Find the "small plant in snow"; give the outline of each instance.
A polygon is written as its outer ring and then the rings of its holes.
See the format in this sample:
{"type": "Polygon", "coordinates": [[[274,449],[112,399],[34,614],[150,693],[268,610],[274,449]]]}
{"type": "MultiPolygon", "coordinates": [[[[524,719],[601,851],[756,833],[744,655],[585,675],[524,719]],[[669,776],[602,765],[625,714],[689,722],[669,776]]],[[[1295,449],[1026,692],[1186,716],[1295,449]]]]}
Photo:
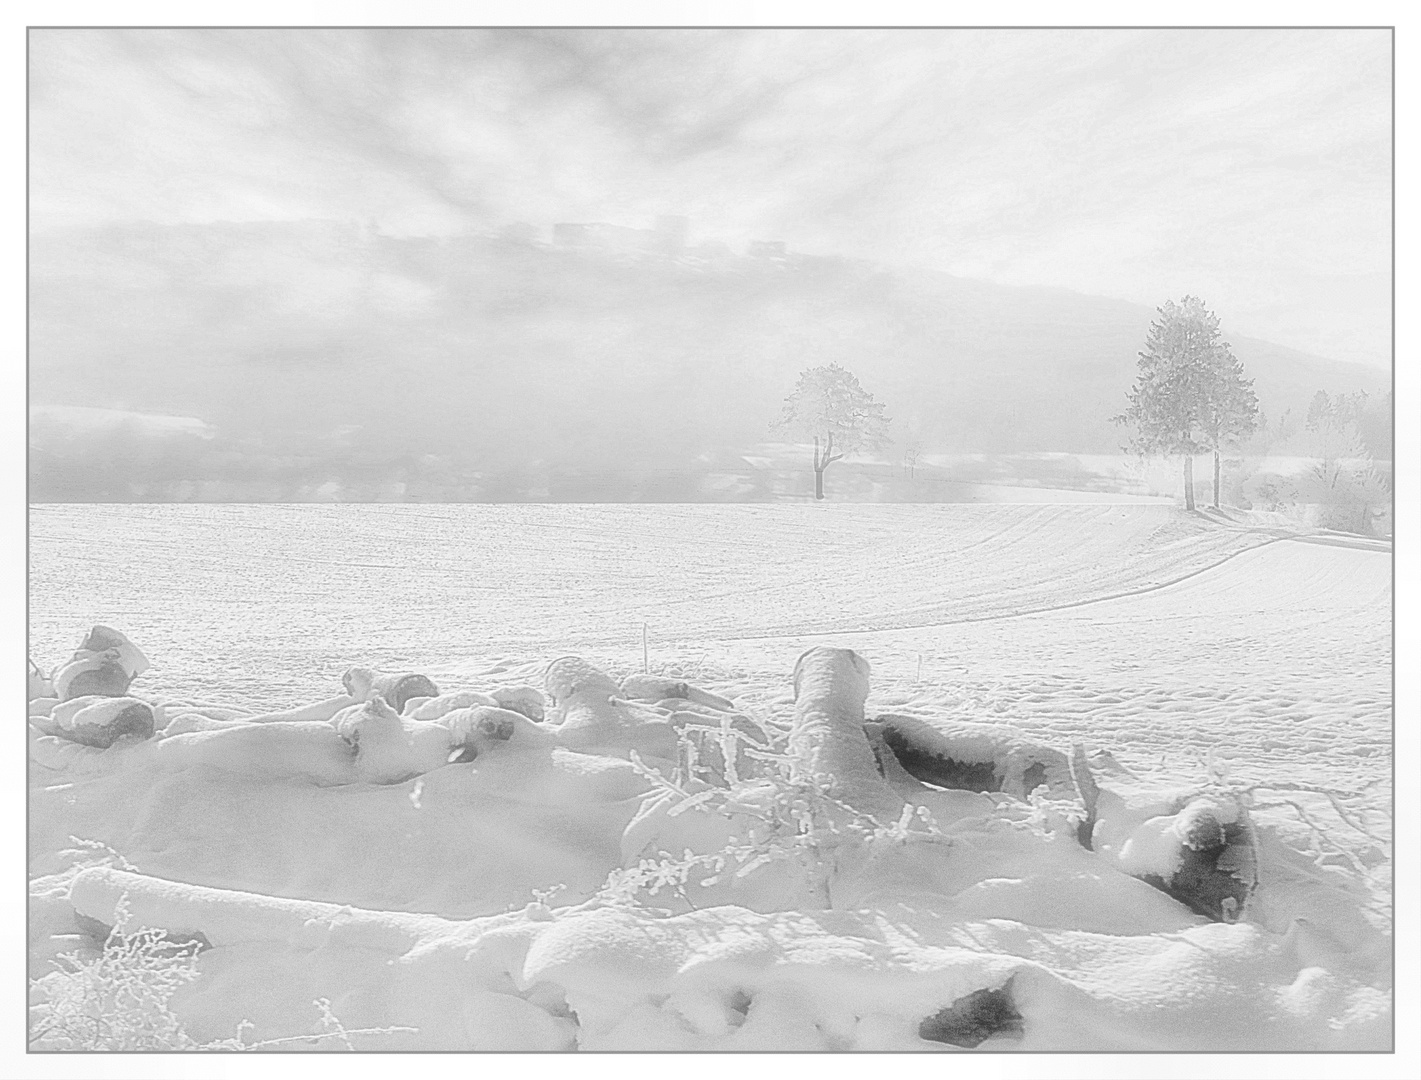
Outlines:
{"type": "MultiPolygon", "coordinates": [[[[185,1032],[171,1007],[171,999],[182,987],[200,976],[196,964],[199,942],[173,942],[160,930],[144,928],[128,932],[132,917],[125,896],[115,906],[116,922],[97,957],[85,958],[75,951],[57,957],[58,970],[30,985],[38,1000],[32,1007],[31,1049],[38,1050],[83,1051],[255,1050],[273,1049],[290,1044],[335,1039],[354,1050],[351,1036],[415,1032],[413,1028],[402,1027],[350,1030],[335,1016],[328,998],[314,1001],[321,1014],[322,1031],[310,1035],[259,1041],[249,1039],[254,1026],[244,1020],[233,1038],[200,1043],[185,1032]]],[[[76,840],[83,847],[103,846],[76,840]]]]}
{"type": "Polygon", "coordinates": [[[73,952],[58,957],[59,972],[34,984],[44,999],[36,1006],[40,1016],[30,1035],[35,1049],[132,1051],[194,1049],[199,1046],[185,1034],[168,1004],[174,993],[197,975],[194,963],[198,943],[172,944],[160,931],[146,930],[124,933],[130,917],[126,901],[121,899],[116,908],[117,922],[98,957],[86,961],[73,952]]]}
{"type": "Polygon", "coordinates": [[[68,838],[76,847],[59,852],[61,856],[81,856],[86,852],[91,852],[96,857],[85,860],[84,865],[100,864],[113,866],[118,869],[130,872],[138,872],[138,868],[112,847],[100,841],[85,839],[72,835],[68,838]]]}
{"type": "Polygon", "coordinates": [[[825,908],[832,907],[832,878],[842,856],[852,853],[868,859],[888,849],[915,841],[947,841],[926,808],[905,804],[897,820],[886,823],[826,794],[816,782],[794,778],[794,760],[779,746],[766,747],[725,724],[719,730],[707,727],[703,731],[719,735],[725,785],[704,787],[690,782],[708,774],[699,767],[694,735],[701,727],[688,724],[681,735],[681,761],[670,780],[632,753],[632,767],[672,804],[666,815],[673,817],[694,810],[746,822],[746,831],[716,852],[698,853],[685,849],[679,857],[642,858],[635,866],[612,871],[597,897],[604,902],[626,905],[667,890],[695,908],[688,886],[711,887],[727,878],[743,879],[770,863],[794,862],[806,873],[825,908]],[[741,779],[736,759],[747,759],[756,766],[754,779],[741,779]]]}

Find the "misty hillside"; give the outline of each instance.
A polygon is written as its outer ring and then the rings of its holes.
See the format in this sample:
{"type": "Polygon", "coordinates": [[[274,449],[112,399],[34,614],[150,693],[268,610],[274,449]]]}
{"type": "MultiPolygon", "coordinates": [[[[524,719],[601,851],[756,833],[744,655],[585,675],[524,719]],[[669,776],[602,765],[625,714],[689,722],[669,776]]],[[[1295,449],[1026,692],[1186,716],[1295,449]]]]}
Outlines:
{"type": "MultiPolygon", "coordinates": [[[[31,241],[31,405],[82,406],[195,417],[209,425],[227,457],[278,452],[351,461],[434,455],[487,469],[570,467],[607,471],[743,452],[763,441],[800,369],[835,361],[849,368],[887,408],[898,450],[914,437],[928,451],[954,453],[1113,452],[1123,438],[1108,418],[1121,409],[1153,311],[1143,306],[1056,290],[1005,287],[933,273],[816,256],[746,257],[704,248],[679,256],[562,248],[514,237],[394,238],[337,222],[140,226],[39,233],[31,241]]],[[[1314,357],[1270,343],[1230,336],[1268,414],[1304,410],[1314,391],[1380,390],[1390,381],[1384,371],[1314,357]]]]}

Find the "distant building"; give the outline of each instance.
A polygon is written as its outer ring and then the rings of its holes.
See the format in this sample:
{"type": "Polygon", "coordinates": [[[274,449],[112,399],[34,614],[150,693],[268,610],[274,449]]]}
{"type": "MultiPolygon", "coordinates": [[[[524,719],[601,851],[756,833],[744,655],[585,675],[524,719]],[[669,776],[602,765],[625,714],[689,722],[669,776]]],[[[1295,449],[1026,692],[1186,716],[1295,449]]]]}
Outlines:
{"type": "Polygon", "coordinates": [[[787,244],[783,241],[751,241],[748,245],[746,250],[747,256],[759,258],[783,258],[787,256],[787,244]]]}

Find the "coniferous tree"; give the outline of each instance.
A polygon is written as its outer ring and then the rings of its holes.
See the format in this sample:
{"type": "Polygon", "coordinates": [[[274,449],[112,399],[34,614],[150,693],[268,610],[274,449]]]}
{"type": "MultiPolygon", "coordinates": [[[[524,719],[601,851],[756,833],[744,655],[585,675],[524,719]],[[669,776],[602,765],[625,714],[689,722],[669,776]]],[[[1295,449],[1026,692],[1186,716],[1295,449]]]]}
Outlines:
{"type": "Polygon", "coordinates": [[[1221,451],[1226,444],[1248,437],[1257,426],[1258,401],[1228,343],[1222,340],[1218,318],[1196,297],[1186,296],[1178,303],[1169,301],[1159,309],[1159,319],[1151,325],[1144,350],[1139,353],[1137,380],[1127,395],[1129,406],[1114,421],[1133,427],[1128,449],[1143,456],[1183,454],[1186,508],[1194,510],[1193,456],[1206,450],[1214,453],[1214,506],[1219,505],[1221,451]]]}
{"type": "Polygon", "coordinates": [[[1221,453],[1226,446],[1235,445],[1249,438],[1258,428],[1261,415],[1256,395],[1252,388],[1252,380],[1244,377],[1241,364],[1225,342],[1216,356],[1216,368],[1201,407],[1200,423],[1205,442],[1213,454],[1213,506],[1216,510],[1220,504],[1221,453]]]}

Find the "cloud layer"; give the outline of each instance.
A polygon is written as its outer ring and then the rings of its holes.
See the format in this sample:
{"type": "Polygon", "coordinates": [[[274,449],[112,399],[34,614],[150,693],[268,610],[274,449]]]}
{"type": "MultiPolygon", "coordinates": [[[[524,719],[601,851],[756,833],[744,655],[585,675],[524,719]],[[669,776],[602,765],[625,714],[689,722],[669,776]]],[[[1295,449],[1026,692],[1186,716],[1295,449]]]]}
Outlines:
{"type": "Polygon", "coordinates": [[[1239,331],[1343,360],[1390,364],[1391,40],[1385,31],[782,31],[48,30],[31,32],[31,211],[35,230],[127,220],[170,222],[355,219],[399,235],[445,235],[522,222],[601,220],[641,226],[661,212],[691,215],[693,239],[783,239],[796,249],[929,267],[1005,283],[1056,286],[1154,304],[1189,291],[1200,294],[1239,331]]]}

